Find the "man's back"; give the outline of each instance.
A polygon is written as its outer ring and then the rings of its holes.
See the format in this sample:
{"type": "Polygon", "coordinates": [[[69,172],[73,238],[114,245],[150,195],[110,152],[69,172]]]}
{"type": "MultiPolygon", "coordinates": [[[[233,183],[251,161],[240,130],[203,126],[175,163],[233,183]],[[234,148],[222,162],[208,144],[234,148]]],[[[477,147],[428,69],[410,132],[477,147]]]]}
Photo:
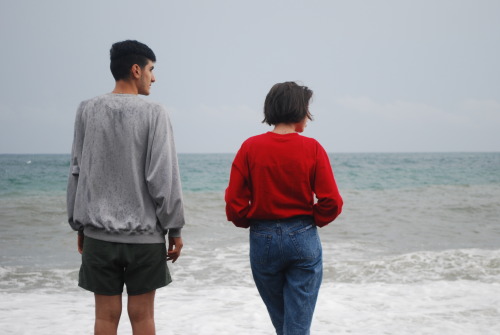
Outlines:
{"type": "MultiPolygon", "coordinates": [[[[157,224],[157,204],[167,197],[171,201],[181,197],[181,194],[165,194],[172,186],[169,176],[178,174],[170,124],[166,112],[160,105],[148,102],[133,94],[106,94],[83,102],[78,109],[75,125],[75,135],[72,162],[72,172],[79,175],[74,206],[73,220],[85,225],[86,235],[102,240],[125,243],[158,243],[165,242],[165,233],[157,224]]],[[[177,228],[174,221],[170,228],[177,228]]]]}

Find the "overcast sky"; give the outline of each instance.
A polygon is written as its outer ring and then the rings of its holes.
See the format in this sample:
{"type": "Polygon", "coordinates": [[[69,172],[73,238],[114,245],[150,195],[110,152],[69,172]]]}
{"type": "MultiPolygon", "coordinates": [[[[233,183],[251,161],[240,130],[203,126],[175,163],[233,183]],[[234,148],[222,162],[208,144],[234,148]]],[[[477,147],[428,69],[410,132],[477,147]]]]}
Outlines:
{"type": "Polygon", "coordinates": [[[0,82],[0,153],[70,153],[75,113],[80,101],[113,90],[114,82],[109,70],[109,49],[112,43],[126,39],[136,39],[149,45],[157,55],[156,81],[147,100],[160,102],[167,108],[173,123],[178,153],[234,153],[247,137],[272,129],[261,123],[264,98],[273,84],[285,81],[298,81],[315,91],[310,108],[315,117],[303,134],[319,140],[328,152],[500,151],[500,0],[371,0],[359,1],[309,0],[297,1],[253,0],[249,1],[211,0],[142,1],[104,0],[0,0],[0,31],[2,75],[0,82]]]}

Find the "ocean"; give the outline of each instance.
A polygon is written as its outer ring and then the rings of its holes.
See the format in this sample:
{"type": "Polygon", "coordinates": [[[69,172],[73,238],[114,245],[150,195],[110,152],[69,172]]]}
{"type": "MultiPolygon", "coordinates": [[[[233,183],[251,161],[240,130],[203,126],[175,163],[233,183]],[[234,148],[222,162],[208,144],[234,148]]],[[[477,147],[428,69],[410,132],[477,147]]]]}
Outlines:
{"type": "MultiPolygon", "coordinates": [[[[312,334],[396,334],[484,335],[500,333],[500,153],[339,153],[330,155],[338,185],[345,202],[344,211],[336,221],[319,230],[324,250],[324,278],[312,325],[312,334]]],[[[76,247],[76,235],[66,222],[65,193],[70,155],[0,155],[0,334],[91,334],[93,330],[93,294],[76,287],[80,260],[76,247]]],[[[223,196],[234,154],[179,154],[187,222],[183,231],[184,249],[177,263],[169,265],[174,282],[156,293],[156,325],[158,334],[198,335],[273,334],[272,325],[251,278],[248,257],[248,230],[235,227],[225,219],[223,196]]],[[[124,308],[118,334],[131,334],[130,325],[124,308]]]]}

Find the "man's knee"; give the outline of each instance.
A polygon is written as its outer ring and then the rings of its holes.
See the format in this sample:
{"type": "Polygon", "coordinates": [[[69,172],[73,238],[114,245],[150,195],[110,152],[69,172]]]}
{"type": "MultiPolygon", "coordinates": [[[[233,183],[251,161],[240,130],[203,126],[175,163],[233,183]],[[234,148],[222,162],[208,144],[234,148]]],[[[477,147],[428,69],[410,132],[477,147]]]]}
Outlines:
{"type": "Polygon", "coordinates": [[[118,322],[121,316],[122,311],[121,296],[111,296],[95,295],[96,299],[95,298],[96,303],[95,307],[96,315],[96,319],[111,322],[118,322]]]}
{"type": "Polygon", "coordinates": [[[155,291],[144,294],[135,296],[129,296],[128,301],[128,311],[129,317],[131,321],[136,321],[138,322],[150,319],[154,319],[154,301],[155,291]]]}
{"type": "Polygon", "coordinates": [[[96,310],[96,319],[112,322],[117,322],[120,320],[121,314],[121,309],[99,309],[101,310],[96,310]]]}
{"type": "Polygon", "coordinates": [[[132,322],[139,322],[147,320],[154,319],[154,312],[147,308],[140,308],[140,306],[132,306],[134,307],[129,306],[128,311],[128,313],[129,317],[132,322]]]}

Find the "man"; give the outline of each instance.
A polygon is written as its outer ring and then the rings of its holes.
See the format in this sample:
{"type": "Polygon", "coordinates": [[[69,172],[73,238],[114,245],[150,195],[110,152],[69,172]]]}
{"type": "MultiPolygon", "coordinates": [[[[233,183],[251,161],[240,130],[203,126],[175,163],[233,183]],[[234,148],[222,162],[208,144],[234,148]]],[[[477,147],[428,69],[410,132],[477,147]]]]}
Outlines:
{"type": "Polygon", "coordinates": [[[171,125],[165,109],[161,105],[143,100],[137,95],[149,95],[151,84],[155,82],[153,71],[156,58],[152,50],[146,45],[136,41],[127,40],[113,44],[110,53],[110,68],[116,82],[114,90],[110,93],[82,102],[77,110],[67,193],[67,208],[70,227],[78,232],[78,251],[83,255],[79,276],[79,286],[95,293],[95,334],[116,334],[122,308],[122,298],[123,284],[127,286],[128,300],[128,313],[134,334],[155,334],[154,309],[154,298],[156,289],[168,285],[171,281],[166,261],[176,262],[183,246],[181,231],[184,224],[184,215],[179,171],[171,125]],[[168,233],[168,253],[166,249],[166,237],[168,233]]]}

